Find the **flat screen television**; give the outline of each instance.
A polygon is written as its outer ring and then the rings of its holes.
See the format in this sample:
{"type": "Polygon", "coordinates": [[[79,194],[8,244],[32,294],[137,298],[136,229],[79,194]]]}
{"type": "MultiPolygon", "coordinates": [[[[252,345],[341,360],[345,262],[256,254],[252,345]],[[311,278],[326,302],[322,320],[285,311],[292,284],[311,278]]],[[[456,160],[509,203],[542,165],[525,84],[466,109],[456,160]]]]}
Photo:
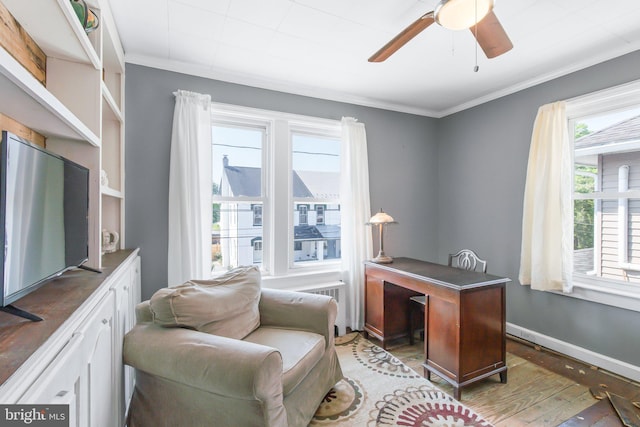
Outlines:
{"type": "Polygon", "coordinates": [[[2,131],[0,166],[0,243],[4,249],[0,254],[0,309],[32,320],[42,320],[37,316],[13,306],[13,302],[33,291],[49,280],[58,276],[70,268],[78,267],[88,260],[88,217],[89,195],[89,169],[33,144],[7,131],[2,131]]]}

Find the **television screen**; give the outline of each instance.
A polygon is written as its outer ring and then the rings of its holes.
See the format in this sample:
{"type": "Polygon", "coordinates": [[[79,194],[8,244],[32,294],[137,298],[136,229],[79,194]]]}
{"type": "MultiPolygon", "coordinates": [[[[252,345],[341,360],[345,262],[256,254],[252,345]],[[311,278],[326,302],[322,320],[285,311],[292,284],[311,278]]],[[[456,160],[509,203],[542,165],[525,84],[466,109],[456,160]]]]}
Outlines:
{"type": "Polygon", "coordinates": [[[5,249],[0,263],[2,292],[0,306],[5,307],[35,289],[46,281],[71,268],[79,266],[88,260],[88,201],[89,169],[32,144],[6,131],[2,131],[2,138],[0,172],[0,241],[5,249]]]}

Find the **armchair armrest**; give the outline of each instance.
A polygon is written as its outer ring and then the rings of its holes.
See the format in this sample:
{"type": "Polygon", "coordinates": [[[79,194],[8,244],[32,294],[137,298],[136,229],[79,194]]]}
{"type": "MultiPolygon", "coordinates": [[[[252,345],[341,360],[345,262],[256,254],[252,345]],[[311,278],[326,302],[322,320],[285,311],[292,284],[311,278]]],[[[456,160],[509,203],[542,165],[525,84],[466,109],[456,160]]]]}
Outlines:
{"type": "Polygon", "coordinates": [[[150,302],[151,301],[147,300],[137,304],[135,308],[136,323],[141,323],[152,322],[153,318],[152,313],[150,309],[150,302]]]}
{"type": "Polygon", "coordinates": [[[338,309],[338,305],[334,298],[328,296],[292,291],[263,288],[259,306],[261,325],[295,329],[316,333],[325,336],[326,348],[332,347],[334,343],[334,327],[338,309]]]}
{"type": "Polygon", "coordinates": [[[123,358],[124,363],[152,375],[160,377],[219,395],[242,399],[269,400],[282,395],[282,357],[276,349],[266,346],[181,328],[165,328],[152,324],[138,324],[124,338],[123,358]]]}

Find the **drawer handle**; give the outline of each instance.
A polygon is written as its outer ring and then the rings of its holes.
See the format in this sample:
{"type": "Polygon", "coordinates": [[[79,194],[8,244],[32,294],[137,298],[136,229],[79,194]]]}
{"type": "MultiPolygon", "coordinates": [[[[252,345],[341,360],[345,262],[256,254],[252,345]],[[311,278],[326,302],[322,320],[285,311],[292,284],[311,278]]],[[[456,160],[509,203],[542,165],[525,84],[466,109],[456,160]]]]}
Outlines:
{"type": "Polygon", "coordinates": [[[69,391],[63,390],[59,391],[56,395],[56,397],[61,397],[65,396],[68,392],[69,391]]]}

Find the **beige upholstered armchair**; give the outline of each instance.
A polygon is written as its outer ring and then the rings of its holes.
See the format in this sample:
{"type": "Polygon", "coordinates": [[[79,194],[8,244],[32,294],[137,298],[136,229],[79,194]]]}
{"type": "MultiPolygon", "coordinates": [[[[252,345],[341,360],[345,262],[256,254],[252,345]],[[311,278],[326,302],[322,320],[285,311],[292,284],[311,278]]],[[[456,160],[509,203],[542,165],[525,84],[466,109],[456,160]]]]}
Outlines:
{"type": "Polygon", "coordinates": [[[240,268],[220,279],[204,282],[193,281],[179,287],[163,289],[136,308],[137,325],[126,335],[124,345],[124,362],[136,369],[136,384],[128,416],[129,427],[150,426],[292,426],[307,426],[326,393],[343,377],[334,347],[334,323],[337,313],[337,305],[334,299],[326,296],[260,288],[259,270],[252,268],[240,268]]]}

